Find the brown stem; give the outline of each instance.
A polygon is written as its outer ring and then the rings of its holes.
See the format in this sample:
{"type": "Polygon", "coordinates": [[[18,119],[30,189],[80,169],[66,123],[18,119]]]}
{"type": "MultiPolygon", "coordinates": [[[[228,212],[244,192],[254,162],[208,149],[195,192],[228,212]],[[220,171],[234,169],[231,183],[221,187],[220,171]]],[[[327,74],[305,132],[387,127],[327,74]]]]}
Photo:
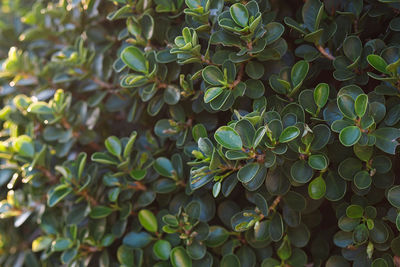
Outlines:
{"type": "Polygon", "coordinates": [[[71,127],[70,123],[69,123],[65,117],[64,116],[61,120],[61,123],[65,129],[70,129],[71,127]]]}
{"type": "Polygon", "coordinates": [[[133,189],[142,191],[146,191],[147,189],[147,187],[143,184],[140,182],[136,181],[136,182],[133,183],[135,184],[128,184],[126,187],[129,189],[133,189]]]}
{"type": "Polygon", "coordinates": [[[241,64],[240,67],[238,75],[236,79],[230,86],[231,89],[237,86],[241,81],[244,74],[244,64],[241,64]]]}
{"type": "Polygon", "coordinates": [[[57,177],[50,172],[50,171],[43,166],[36,166],[36,169],[40,170],[43,174],[44,175],[48,178],[49,178],[50,182],[53,183],[57,182],[58,181],[57,177]]]}
{"type": "Polygon", "coordinates": [[[334,60],[335,58],[335,57],[325,50],[325,48],[320,45],[316,45],[317,48],[322,55],[331,60],[334,60]]]}
{"type": "Polygon", "coordinates": [[[206,59],[204,55],[201,55],[200,58],[202,62],[210,65],[218,65],[212,62],[208,59],[206,59]]]}
{"type": "Polygon", "coordinates": [[[275,211],[277,206],[280,202],[282,198],[279,194],[275,199],[270,207],[269,206],[269,211],[275,211]]]}
{"type": "Polygon", "coordinates": [[[108,89],[112,89],[116,86],[115,85],[105,82],[98,78],[94,76],[92,76],[92,81],[99,85],[101,87],[108,89]]]}
{"type": "Polygon", "coordinates": [[[91,204],[91,206],[96,206],[98,204],[96,200],[91,196],[88,193],[86,189],[83,190],[79,192],[76,193],[79,195],[80,195],[85,198],[85,200],[91,204]]]}
{"type": "Polygon", "coordinates": [[[90,253],[94,253],[100,250],[99,249],[99,248],[96,247],[83,244],[81,244],[79,248],[81,250],[83,250],[90,253]]]}

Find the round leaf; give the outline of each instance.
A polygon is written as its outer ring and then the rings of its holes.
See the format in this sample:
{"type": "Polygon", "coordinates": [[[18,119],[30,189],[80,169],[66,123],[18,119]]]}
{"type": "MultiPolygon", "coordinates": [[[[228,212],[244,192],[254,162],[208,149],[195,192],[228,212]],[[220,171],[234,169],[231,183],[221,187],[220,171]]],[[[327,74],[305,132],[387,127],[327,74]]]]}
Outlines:
{"type": "Polygon", "coordinates": [[[340,132],[339,137],[340,142],[345,146],[352,146],[358,142],[361,137],[361,130],[356,126],[349,126],[345,128],[340,132]]]}
{"type": "Polygon", "coordinates": [[[246,27],[248,23],[249,17],[248,11],[246,7],[243,4],[239,3],[235,3],[237,4],[233,4],[230,8],[230,13],[232,18],[235,22],[238,25],[242,27],[246,27]]]}
{"type": "Polygon", "coordinates": [[[171,249],[171,245],[168,241],[164,240],[159,240],[155,242],[153,246],[153,251],[157,258],[158,258],[161,260],[168,260],[170,255],[171,249]]]}
{"type": "Polygon", "coordinates": [[[260,167],[261,166],[257,163],[251,163],[247,164],[239,170],[237,176],[240,182],[247,183],[249,182],[254,178],[258,171],[260,167]]]}
{"type": "Polygon", "coordinates": [[[390,203],[395,207],[399,209],[400,209],[400,184],[389,189],[389,190],[387,194],[387,198],[390,203]]]}
{"type": "Polygon", "coordinates": [[[222,72],[218,67],[211,65],[209,65],[203,69],[202,74],[203,79],[208,83],[212,85],[221,85],[221,82],[224,81],[224,76],[222,72]]]}
{"type": "Polygon", "coordinates": [[[121,56],[122,61],[132,69],[136,71],[144,73],[148,73],[148,63],[141,50],[133,46],[128,46],[130,47],[127,47],[122,51],[121,56]]]}
{"type": "Polygon", "coordinates": [[[282,131],[282,132],[279,137],[279,142],[282,143],[286,143],[291,141],[297,137],[300,133],[300,130],[295,126],[290,126],[286,128],[282,131]]]}
{"type": "Polygon", "coordinates": [[[218,128],[214,135],[215,140],[221,145],[226,148],[228,149],[237,150],[241,150],[243,146],[243,144],[240,136],[235,130],[230,127],[226,126],[221,126],[223,127],[218,128]]]}
{"type": "Polygon", "coordinates": [[[188,255],[186,251],[183,247],[179,246],[172,249],[170,255],[170,260],[173,267],[191,267],[192,265],[192,261],[188,255]]]}

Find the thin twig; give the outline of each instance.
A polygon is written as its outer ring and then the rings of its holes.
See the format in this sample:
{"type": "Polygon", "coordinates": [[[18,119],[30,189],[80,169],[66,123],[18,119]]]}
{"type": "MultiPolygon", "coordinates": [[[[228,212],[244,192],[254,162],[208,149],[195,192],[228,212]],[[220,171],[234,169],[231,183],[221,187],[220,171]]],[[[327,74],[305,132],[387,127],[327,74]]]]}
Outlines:
{"type": "Polygon", "coordinates": [[[318,45],[316,46],[320,53],[327,58],[331,60],[334,60],[335,58],[335,57],[325,50],[325,48],[320,45],[318,45]]]}

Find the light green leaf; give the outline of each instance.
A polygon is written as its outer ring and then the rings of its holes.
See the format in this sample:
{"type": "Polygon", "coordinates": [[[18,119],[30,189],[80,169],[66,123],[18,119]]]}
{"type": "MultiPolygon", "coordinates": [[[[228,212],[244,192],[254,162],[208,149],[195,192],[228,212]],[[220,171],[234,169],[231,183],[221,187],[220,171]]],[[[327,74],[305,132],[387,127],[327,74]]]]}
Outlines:
{"type": "Polygon", "coordinates": [[[356,99],[354,104],[355,110],[356,115],[361,118],[362,117],[363,117],[367,109],[368,105],[368,96],[365,94],[360,94],[356,99]]]}
{"type": "Polygon", "coordinates": [[[170,260],[173,267],[191,267],[192,265],[192,261],[188,255],[186,251],[182,246],[179,246],[172,249],[170,255],[170,260]]]}
{"type": "Polygon", "coordinates": [[[329,85],[325,83],[320,83],[315,87],[313,95],[314,96],[314,100],[317,106],[320,108],[324,107],[327,102],[329,95],[329,85]]]}
{"type": "Polygon", "coordinates": [[[157,220],[153,213],[149,210],[147,209],[143,209],[139,211],[138,216],[140,224],[148,231],[153,233],[157,232],[158,226],[157,220]]]}
{"type": "Polygon", "coordinates": [[[385,74],[389,74],[389,72],[385,69],[387,68],[387,64],[385,60],[381,57],[378,55],[370,54],[372,55],[368,55],[367,58],[368,63],[377,70],[385,74]]]}
{"type": "Polygon", "coordinates": [[[326,189],[326,184],[324,180],[321,176],[320,176],[316,178],[309,184],[308,189],[309,196],[313,199],[318,200],[316,199],[320,199],[325,195],[326,189]]]}

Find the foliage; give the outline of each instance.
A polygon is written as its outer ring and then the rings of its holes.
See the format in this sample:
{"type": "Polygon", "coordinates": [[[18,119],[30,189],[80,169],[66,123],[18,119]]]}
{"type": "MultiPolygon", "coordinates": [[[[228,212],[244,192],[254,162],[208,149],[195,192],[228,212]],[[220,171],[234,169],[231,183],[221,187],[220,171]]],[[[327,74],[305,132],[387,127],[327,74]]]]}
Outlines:
{"type": "Polygon", "coordinates": [[[180,267],[203,266],[329,266],[400,266],[400,159],[398,150],[400,131],[400,5],[397,0],[311,0],[301,1],[251,0],[247,1],[225,0],[57,0],[4,0],[0,5],[0,266],[167,266],[180,267]]]}

